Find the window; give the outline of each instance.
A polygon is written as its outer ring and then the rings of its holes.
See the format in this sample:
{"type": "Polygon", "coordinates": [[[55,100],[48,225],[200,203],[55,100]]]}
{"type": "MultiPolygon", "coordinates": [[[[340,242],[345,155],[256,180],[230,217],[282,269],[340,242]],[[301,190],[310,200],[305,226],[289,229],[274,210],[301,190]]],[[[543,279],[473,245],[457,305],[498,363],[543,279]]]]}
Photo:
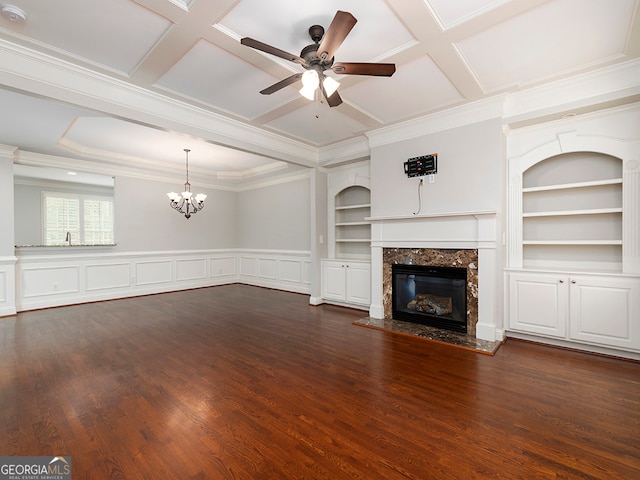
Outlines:
{"type": "Polygon", "coordinates": [[[114,244],[113,228],[113,199],[108,197],[64,193],[60,192],[42,192],[43,225],[43,244],[48,245],[82,244],[89,245],[114,244]]]}

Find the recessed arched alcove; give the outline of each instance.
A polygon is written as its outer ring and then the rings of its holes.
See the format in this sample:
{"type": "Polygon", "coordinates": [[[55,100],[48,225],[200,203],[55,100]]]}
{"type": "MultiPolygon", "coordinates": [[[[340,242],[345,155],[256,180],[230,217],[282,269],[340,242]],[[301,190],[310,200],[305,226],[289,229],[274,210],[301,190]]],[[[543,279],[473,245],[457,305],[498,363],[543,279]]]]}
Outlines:
{"type": "Polygon", "coordinates": [[[619,158],[598,152],[570,152],[552,156],[533,165],[522,173],[522,263],[525,268],[554,268],[588,270],[622,271],[622,238],[623,234],[622,215],[623,200],[622,195],[622,163],[619,158]]]}

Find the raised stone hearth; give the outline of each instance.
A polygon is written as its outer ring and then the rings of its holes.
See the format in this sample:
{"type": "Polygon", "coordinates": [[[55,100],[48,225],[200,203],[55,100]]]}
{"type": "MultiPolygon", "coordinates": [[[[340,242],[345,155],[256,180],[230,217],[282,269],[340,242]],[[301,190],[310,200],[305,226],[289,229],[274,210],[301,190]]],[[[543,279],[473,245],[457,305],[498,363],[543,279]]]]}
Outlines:
{"type": "Polygon", "coordinates": [[[392,319],[392,265],[395,264],[466,268],[467,272],[467,336],[476,337],[476,325],[478,321],[478,249],[406,248],[383,248],[383,306],[385,319],[392,319]]]}
{"type": "Polygon", "coordinates": [[[369,317],[352,322],[356,325],[399,334],[416,337],[427,340],[446,344],[490,355],[494,354],[503,343],[499,341],[489,341],[470,336],[466,334],[414,323],[390,319],[376,319],[369,317]]]}

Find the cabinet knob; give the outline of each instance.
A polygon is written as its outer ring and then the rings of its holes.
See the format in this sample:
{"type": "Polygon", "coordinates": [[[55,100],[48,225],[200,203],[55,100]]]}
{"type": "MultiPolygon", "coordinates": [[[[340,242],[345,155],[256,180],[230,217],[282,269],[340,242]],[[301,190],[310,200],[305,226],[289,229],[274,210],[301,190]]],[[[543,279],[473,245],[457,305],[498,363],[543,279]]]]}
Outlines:
{"type": "Polygon", "coordinates": [[[564,283],[564,280],[560,279],[559,282],[559,283],[563,284],[561,283],[564,283]]]}
{"type": "Polygon", "coordinates": [[[575,280],[571,280],[571,283],[574,284],[577,282],[575,280]]]}

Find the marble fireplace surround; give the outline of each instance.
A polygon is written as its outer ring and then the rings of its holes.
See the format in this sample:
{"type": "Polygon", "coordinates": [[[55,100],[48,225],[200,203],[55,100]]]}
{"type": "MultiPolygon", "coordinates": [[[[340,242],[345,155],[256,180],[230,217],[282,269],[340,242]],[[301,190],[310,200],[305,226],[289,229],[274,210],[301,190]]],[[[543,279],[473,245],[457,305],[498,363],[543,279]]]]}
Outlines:
{"type": "Polygon", "coordinates": [[[404,248],[383,248],[383,300],[384,318],[392,319],[392,265],[397,264],[465,268],[467,272],[466,292],[467,302],[466,320],[467,324],[467,335],[476,337],[476,325],[478,318],[478,301],[477,297],[478,285],[478,254],[476,249],[440,249],[422,248],[418,249],[404,248]]]}
{"type": "Polygon", "coordinates": [[[468,334],[482,340],[503,341],[503,330],[498,328],[499,287],[498,251],[499,214],[494,211],[471,212],[440,213],[405,216],[370,217],[372,238],[371,253],[372,295],[369,316],[376,319],[391,319],[391,263],[398,263],[433,264],[437,266],[455,266],[467,268],[468,334]]]}

